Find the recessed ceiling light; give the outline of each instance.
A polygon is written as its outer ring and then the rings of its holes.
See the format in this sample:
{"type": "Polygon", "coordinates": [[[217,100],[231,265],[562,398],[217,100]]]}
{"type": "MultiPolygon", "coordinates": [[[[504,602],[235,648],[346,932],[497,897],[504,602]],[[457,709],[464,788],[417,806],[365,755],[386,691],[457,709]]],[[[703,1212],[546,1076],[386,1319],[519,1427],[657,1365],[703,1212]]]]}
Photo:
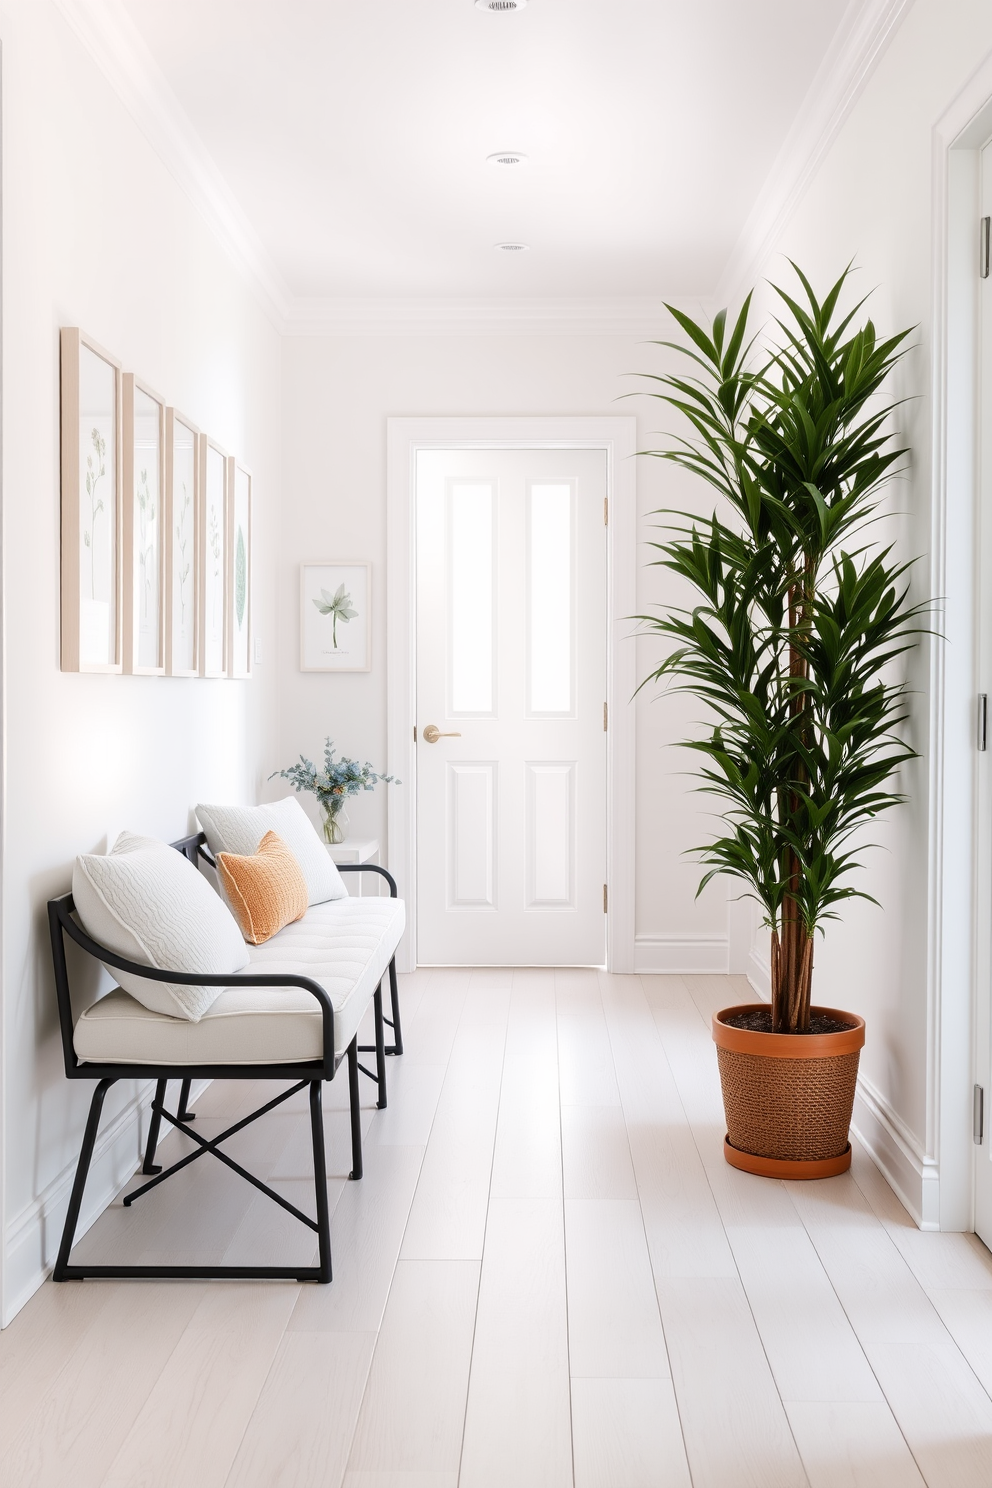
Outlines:
{"type": "Polygon", "coordinates": [[[524,9],[529,0],[475,0],[476,8],[498,13],[505,13],[524,9]]]}
{"type": "Polygon", "coordinates": [[[487,156],[487,163],[497,167],[505,168],[525,165],[529,158],[521,152],[510,150],[503,150],[487,156]]]}
{"type": "Polygon", "coordinates": [[[529,245],[519,242],[510,241],[506,242],[501,242],[494,245],[498,251],[510,254],[528,251],[529,245]]]}

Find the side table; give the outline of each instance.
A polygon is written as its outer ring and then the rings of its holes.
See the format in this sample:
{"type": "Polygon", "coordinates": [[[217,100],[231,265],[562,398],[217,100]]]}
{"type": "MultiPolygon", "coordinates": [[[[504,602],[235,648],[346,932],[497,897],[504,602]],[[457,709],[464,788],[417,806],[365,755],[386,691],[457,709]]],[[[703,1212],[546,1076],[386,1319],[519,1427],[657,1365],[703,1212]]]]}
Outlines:
{"type": "MultiPolygon", "coordinates": [[[[365,839],[356,839],[348,838],[344,842],[327,846],[326,850],[336,864],[357,864],[369,862],[379,863],[379,842],[377,838],[365,839]]],[[[363,885],[359,883],[357,893],[361,897],[364,892],[363,885]]],[[[356,875],[361,881],[369,875],[356,875]]]]}

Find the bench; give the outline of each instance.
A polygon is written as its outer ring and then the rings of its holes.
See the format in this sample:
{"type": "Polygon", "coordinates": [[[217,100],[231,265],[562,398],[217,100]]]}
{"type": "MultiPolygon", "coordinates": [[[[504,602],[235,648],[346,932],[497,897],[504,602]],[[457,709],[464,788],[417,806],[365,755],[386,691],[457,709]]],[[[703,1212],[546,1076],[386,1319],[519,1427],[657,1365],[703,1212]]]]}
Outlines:
{"type": "MultiPolygon", "coordinates": [[[[386,1054],[403,1052],[394,955],[404,928],[405,912],[392,875],[376,864],[341,865],[341,872],[372,872],[388,882],[389,897],[349,897],[311,906],[303,917],[260,946],[249,946],[250,962],[245,972],[223,976],[152,969],[119,956],[87,935],[77,920],[71,893],[48,901],[48,911],[66,1078],[96,1080],[53,1277],[56,1282],[86,1278],[271,1279],[330,1282],[332,1276],[321,1092],[345,1060],[348,1067],[353,1180],[363,1176],[359,1073],[376,1081],[379,1108],[386,1105],[386,1054]],[[318,1236],[317,1266],[129,1265],[71,1264],[70,1256],[106,1093],[117,1080],[153,1078],[157,1082],[142,1170],[149,1180],[125,1196],[127,1206],[203,1155],[212,1155],[269,1196],[318,1236]],[[221,1146],[230,1137],[308,1086],[317,1216],[312,1219],[232,1159],[221,1146]],[[117,986],[74,1019],[65,942],[66,935],[88,955],[110,967],[155,981],[225,988],[197,1023],[150,1011],[117,986]],[[193,1079],[288,1080],[290,1087],[208,1142],[192,1128],[188,1100],[193,1079]],[[154,1164],[162,1120],[191,1138],[195,1149],[163,1171],[154,1164]],[[358,1028],[370,1004],[374,1008],[375,1044],[358,1045],[358,1028]],[[182,1082],[175,1115],[165,1106],[169,1080],[182,1082]],[[382,1015],[382,982],[389,975],[392,1018],[382,1015]],[[375,1073],[358,1062],[360,1052],[375,1052],[375,1073]],[[385,1046],[385,1023],[393,1029],[393,1044],[385,1046]]],[[[200,859],[213,866],[202,831],[171,844],[196,868],[200,859]]]]}

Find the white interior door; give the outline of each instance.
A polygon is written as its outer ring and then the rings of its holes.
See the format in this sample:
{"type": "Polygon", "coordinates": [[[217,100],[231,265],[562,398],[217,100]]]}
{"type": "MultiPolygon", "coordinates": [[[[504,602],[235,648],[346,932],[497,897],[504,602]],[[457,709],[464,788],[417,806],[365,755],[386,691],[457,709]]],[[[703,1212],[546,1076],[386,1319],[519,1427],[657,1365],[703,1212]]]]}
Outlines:
{"type": "Polygon", "coordinates": [[[417,845],[418,961],[438,965],[601,965],[605,961],[607,554],[605,528],[607,480],[604,450],[513,450],[418,451],[416,483],[417,693],[417,845]]]}
{"type": "MultiPolygon", "coordinates": [[[[980,479],[981,483],[980,514],[981,543],[979,597],[980,615],[979,658],[979,693],[990,699],[985,724],[986,739],[981,739],[983,719],[980,704],[976,744],[987,746],[979,755],[978,788],[979,814],[979,901],[981,905],[977,951],[977,1004],[976,1009],[974,1145],[975,1161],[975,1230],[992,1249],[992,1141],[990,1131],[992,1092],[992,544],[992,274],[980,279],[980,479]]],[[[986,217],[992,215],[992,141],[981,152],[981,213],[986,217]]]]}

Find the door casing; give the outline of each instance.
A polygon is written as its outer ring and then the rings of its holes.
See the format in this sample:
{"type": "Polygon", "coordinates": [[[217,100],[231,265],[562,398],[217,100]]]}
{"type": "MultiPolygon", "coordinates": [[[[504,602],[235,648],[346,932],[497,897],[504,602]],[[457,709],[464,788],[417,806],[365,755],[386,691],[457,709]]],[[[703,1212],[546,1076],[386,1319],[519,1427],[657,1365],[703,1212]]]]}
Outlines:
{"type": "Polygon", "coordinates": [[[633,636],[636,598],[636,418],[627,416],[581,417],[516,417],[388,418],[387,422],[387,769],[404,783],[388,793],[387,838],[388,861],[408,908],[407,930],[396,959],[399,970],[410,971],[417,965],[416,836],[416,683],[415,492],[417,452],[423,449],[597,448],[606,451],[609,518],[607,526],[608,613],[611,630],[607,647],[607,878],[609,901],[607,920],[607,968],[620,973],[634,970],[635,720],[636,659],[633,636]]]}

